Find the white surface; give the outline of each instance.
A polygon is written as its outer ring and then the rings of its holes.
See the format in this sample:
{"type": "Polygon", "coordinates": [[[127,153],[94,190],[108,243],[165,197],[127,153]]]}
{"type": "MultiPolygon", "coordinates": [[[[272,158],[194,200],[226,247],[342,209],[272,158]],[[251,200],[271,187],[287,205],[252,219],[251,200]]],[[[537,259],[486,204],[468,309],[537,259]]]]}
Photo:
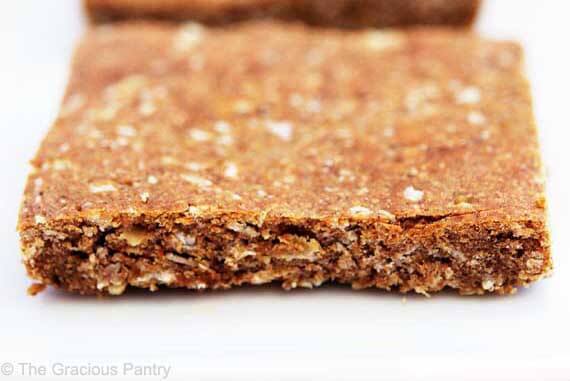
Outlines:
{"type": "MultiPolygon", "coordinates": [[[[20,263],[16,225],[18,206],[30,159],[55,114],[64,85],[70,50],[82,27],[78,5],[74,0],[44,1],[3,1],[0,17],[0,109],[1,142],[0,233],[3,252],[0,261],[0,363],[24,361],[47,366],[47,375],[37,379],[51,379],[55,362],[66,365],[121,366],[123,362],[172,366],[168,380],[188,375],[196,379],[268,379],[315,379],[425,379],[570,380],[570,273],[568,257],[570,224],[569,201],[569,82],[570,57],[568,48],[570,1],[488,0],[478,29],[488,36],[514,38],[524,41],[549,178],[548,183],[555,266],[555,276],[511,297],[461,298],[449,293],[427,298],[408,295],[406,304],[401,296],[378,291],[354,292],[345,288],[328,287],[318,290],[285,293],[271,287],[202,294],[170,291],[153,294],[139,293],[120,298],[100,300],[70,296],[50,290],[32,299],[24,293],[29,282],[20,263]]],[[[22,375],[18,363],[14,373],[22,375]]]]}

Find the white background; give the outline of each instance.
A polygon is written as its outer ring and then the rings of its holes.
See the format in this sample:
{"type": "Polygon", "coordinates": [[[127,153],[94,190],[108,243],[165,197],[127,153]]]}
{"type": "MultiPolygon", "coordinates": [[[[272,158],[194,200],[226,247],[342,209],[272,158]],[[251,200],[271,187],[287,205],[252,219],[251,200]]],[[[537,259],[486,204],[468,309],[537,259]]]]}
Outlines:
{"type": "Polygon", "coordinates": [[[65,83],[70,52],[83,27],[79,3],[72,0],[3,1],[0,16],[0,248],[0,363],[26,361],[50,367],[55,361],[67,364],[119,365],[125,361],[172,366],[169,379],[248,379],[323,379],[430,380],[570,380],[570,214],[569,210],[570,46],[570,1],[487,0],[477,29],[489,37],[521,39],[526,47],[529,76],[533,86],[538,122],[547,166],[555,276],[509,297],[459,297],[449,292],[428,298],[408,295],[404,304],[402,296],[374,290],[356,292],[346,288],[328,286],[319,290],[284,292],[276,288],[250,288],[226,292],[204,293],[165,291],[157,293],[132,293],[120,298],[83,298],[49,290],[33,298],[25,295],[29,283],[20,260],[16,228],[17,212],[28,168],[27,164],[54,117],[65,83]]]}

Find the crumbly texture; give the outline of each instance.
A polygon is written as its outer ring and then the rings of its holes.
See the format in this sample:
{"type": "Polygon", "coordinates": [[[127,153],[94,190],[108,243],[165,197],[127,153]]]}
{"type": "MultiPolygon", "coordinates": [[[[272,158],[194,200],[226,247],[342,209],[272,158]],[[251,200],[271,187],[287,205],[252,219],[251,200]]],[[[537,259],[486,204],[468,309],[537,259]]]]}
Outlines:
{"type": "Polygon", "coordinates": [[[86,13],[92,21],[97,23],[130,19],[155,19],[175,21],[190,20],[217,25],[240,21],[263,18],[274,18],[284,20],[300,20],[313,25],[354,28],[359,27],[386,27],[420,25],[437,25],[466,26],[471,25],[475,18],[479,7],[480,0],[164,0],[160,1],[150,0],[85,0],[86,13]]]}
{"type": "Polygon", "coordinates": [[[83,294],[121,294],[128,285],[156,290],[159,286],[220,289],[238,285],[277,282],[286,288],[313,287],[329,281],[360,287],[428,293],[450,287],[464,294],[507,293],[545,276],[551,268],[541,165],[528,85],[522,73],[522,52],[516,43],[487,41],[469,33],[438,30],[339,32],[270,23],[257,23],[221,29],[206,29],[193,23],[182,27],[147,24],[106,26],[90,29],[77,50],[68,89],[59,115],[36,155],[25,192],[19,225],[24,262],[32,279],[83,294]]]}

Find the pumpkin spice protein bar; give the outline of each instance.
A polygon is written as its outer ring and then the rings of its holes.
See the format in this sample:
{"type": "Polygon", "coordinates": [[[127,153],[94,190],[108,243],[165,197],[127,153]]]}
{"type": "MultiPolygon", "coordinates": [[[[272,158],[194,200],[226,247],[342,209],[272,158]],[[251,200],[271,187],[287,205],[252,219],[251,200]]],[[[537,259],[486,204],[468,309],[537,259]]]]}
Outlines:
{"type": "Polygon", "coordinates": [[[133,19],[153,19],[175,21],[189,20],[218,25],[239,21],[263,18],[271,18],[291,21],[294,20],[303,21],[309,24],[336,27],[388,27],[418,25],[434,25],[467,26],[473,23],[479,8],[480,0],[164,0],[160,1],[148,0],[85,0],[85,7],[89,18],[95,23],[133,19]]]}
{"type": "Polygon", "coordinates": [[[380,31],[341,32],[262,22],[211,30],[196,24],[169,26],[147,23],[96,27],[87,32],[76,53],[67,92],[58,117],[36,155],[25,191],[19,224],[24,263],[30,276],[39,282],[83,294],[122,294],[128,286],[155,289],[163,286],[196,289],[223,289],[244,284],[280,283],[284,288],[315,287],[327,282],[427,294],[450,287],[463,294],[510,293],[549,274],[551,264],[541,164],[528,84],[523,75],[521,48],[515,43],[490,41],[465,32],[431,29],[402,32],[380,31]]]}

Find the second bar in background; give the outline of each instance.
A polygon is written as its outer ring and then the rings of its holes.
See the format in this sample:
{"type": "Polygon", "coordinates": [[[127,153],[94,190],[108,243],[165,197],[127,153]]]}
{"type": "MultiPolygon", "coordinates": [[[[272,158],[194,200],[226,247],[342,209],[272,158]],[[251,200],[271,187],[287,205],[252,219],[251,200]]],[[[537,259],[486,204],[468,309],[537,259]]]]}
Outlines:
{"type": "Polygon", "coordinates": [[[396,27],[420,25],[445,25],[461,27],[470,26],[475,19],[480,5],[480,0],[164,0],[160,1],[146,0],[85,0],[85,6],[90,20],[95,23],[134,19],[154,19],[174,21],[195,21],[216,25],[261,18],[272,18],[293,21],[302,21],[312,25],[355,28],[364,27],[396,27]]]}

